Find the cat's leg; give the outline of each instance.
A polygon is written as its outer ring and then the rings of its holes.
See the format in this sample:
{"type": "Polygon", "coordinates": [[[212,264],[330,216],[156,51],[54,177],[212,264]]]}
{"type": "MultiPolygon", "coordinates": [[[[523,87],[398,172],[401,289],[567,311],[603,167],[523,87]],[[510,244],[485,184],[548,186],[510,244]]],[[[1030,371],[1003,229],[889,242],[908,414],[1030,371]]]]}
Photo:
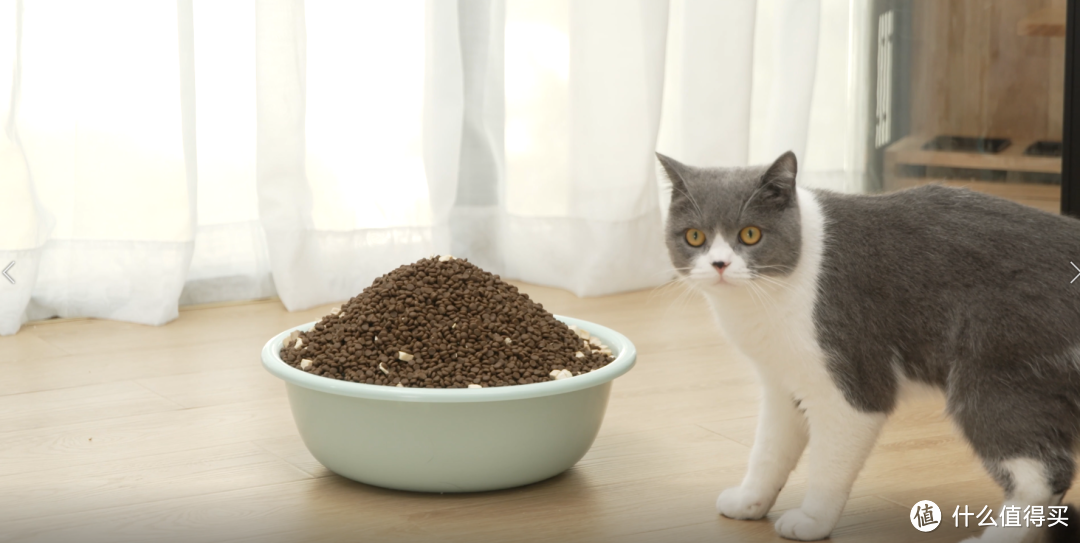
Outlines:
{"type": "MultiPolygon", "coordinates": [[[[1077,439],[1076,408],[1068,399],[1044,393],[1052,384],[1025,390],[995,381],[977,380],[968,375],[967,380],[975,385],[956,389],[948,398],[949,408],[961,430],[994,479],[1005,491],[1006,500],[1002,507],[994,510],[997,526],[989,526],[979,538],[973,538],[968,541],[981,541],[1027,543],[1047,540],[1051,529],[1023,525],[1021,516],[1020,527],[1004,525],[1000,515],[1007,507],[1019,507],[1022,516],[1025,507],[1041,507],[1048,517],[1048,506],[1058,506],[1072,482],[1075,472],[1075,462],[1072,448],[1077,439]]],[[[1080,519],[1069,519],[1070,524],[1080,519]]]]}
{"type": "MultiPolygon", "coordinates": [[[[1029,507],[1041,507],[1045,518],[1050,516],[1049,506],[1058,506],[1067,488],[1065,481],[1071,481],[1074,470],[1073,460],[1068,455],[1048,462],[1032,458],[1020,457],[999,461],[984,461],[989,471],[1006,491],[1006,500],[1001,508],[994,510],[996,526],[987,527],[980,537],[970,538],[964,541],[1007,543],[1035,543],[1054,540],[1047,535],[1049,522],[1042,522],[1042,528],[1026,523],[1023,516],[1029,507]],[[1018,514],[1010,520],[1001,516],[1007,506],[1018,514]]],[[[1075,522],[1080,519],[1069,519],[1068,522],[1075,522]]]]}
{"type": "Polygon", "coordinates": [[[808,487],[801,508],[786,511],[775,524],[775,529],[782,537],[806,541],[822,539],[830,534],[838,521],[846,503],[852,486],[875,442],[886,419],[885,413],[867,413],[857,410],[845,400],[839,390],[822,391],[818,397],[808,398],[803,403],[809,425],[808,463],[808,487]]]}
{"type": "Polygon", "coordinates": [[[793,397],[775,385],[765,384],[758,424],[747,473],[740,486],[726,489],[719,496],[716,504],[718,512],[726,517],[736,519],[760,519],[768,513],[802,453],[807,441],[807,433],[804,416],[797,406],[793,397]]]}

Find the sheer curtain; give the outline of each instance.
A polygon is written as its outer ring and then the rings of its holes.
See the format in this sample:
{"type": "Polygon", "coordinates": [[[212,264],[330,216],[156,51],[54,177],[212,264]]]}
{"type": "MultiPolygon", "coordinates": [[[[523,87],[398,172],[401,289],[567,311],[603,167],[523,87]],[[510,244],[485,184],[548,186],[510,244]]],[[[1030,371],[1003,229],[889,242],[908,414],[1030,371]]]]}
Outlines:
{"type": "Polygon", "coordinates": [[[657,177],[654,149],[696,164],[735,165],[767,161],[790,147],[800,156],[805,184],[860,191],[866,121],[866,7],[854,0],[416,0],[396,2],[137,0],[0,0],[0,264],[15,283],[0,276],[0,334],[14,334],[27,319],[86,316],[160,325],[176,317],[178,305],[278,296],[290,311],[352,297],[383,272],[425,256],[450,252],[509,278],[566,288],[582,296],[650,287],[670,278],[661,232],[665,193],[657,177]]]}

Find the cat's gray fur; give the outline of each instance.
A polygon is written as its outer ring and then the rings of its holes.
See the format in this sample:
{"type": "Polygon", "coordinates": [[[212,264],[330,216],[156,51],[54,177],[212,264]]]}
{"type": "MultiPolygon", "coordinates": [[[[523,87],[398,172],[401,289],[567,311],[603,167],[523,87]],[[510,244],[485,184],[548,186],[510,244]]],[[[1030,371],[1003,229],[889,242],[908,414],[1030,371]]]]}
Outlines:
{"type": "MultiPolygon", "coordinates": [[[[825,245],[813,314],[819,343],[827,354],[829,374],[848,402],[860,411],[890,413],[896,405],[902,378],[943,389],[949,412],[995,479],[1011,494],[1012,480],[999,463],[1012,457],[1032,457],[1044,462],[1054,494],[1065,494],[1074,478],[1076,445],[1080,436],[1080,280],[1070,284],[1076,272],[1069,261],[1080,263],[1080,221],[967,190],[927,186],[881,195],[844,195],[822,190],[812,191],[825,216],[825,245]]],[[[686,268],[696,251],[682,239],[686,228],[715,228],[763,275],[789,274],[799,259],[799,210],[794,192],[795,157],[788,152],[770,167],[719,169],[696,168],[659,156],[673,187],[666,237],[675,268],[686,268]],[[736,243],[736,234],[747,216],[766,233],[759,247],[736,243]]]]}

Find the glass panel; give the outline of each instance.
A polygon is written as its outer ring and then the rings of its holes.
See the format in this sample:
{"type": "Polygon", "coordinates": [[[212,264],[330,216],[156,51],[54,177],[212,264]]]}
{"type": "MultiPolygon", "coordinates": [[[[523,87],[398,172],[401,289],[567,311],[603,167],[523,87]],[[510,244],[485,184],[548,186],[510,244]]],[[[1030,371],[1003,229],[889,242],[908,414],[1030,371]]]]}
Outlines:
{"type": "Polygon", "coordinates": [[[870,138],[872,180],[880,190],[889,191],[930,183],[967,187],[1056,213],[1060,211],[1066,0],[877,0],[873,15],[874,49],[872,56],[874,118],[870,138]]]}

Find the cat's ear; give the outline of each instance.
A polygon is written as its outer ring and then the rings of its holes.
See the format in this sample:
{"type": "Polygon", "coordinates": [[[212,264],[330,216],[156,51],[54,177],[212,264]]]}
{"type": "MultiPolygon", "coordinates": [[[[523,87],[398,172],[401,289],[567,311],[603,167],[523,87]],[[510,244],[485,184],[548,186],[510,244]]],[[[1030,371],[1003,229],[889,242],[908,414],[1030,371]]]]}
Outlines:
{"type": "Polygon", "coordinates": [[[676,160],[657,152],[656,155],[666,174],[672,185],[673,194],[681,193],[686,194],[686,184],[684,175],[689,168],[676,160]]]}
{"type": "Polygon", "coordinates": [[[797,166],[797,161],[793,152],[789,151],[780,156],[767,170],[760,180],[764,199],[780,205],[787,205],[795,196],[797,166]]]}

